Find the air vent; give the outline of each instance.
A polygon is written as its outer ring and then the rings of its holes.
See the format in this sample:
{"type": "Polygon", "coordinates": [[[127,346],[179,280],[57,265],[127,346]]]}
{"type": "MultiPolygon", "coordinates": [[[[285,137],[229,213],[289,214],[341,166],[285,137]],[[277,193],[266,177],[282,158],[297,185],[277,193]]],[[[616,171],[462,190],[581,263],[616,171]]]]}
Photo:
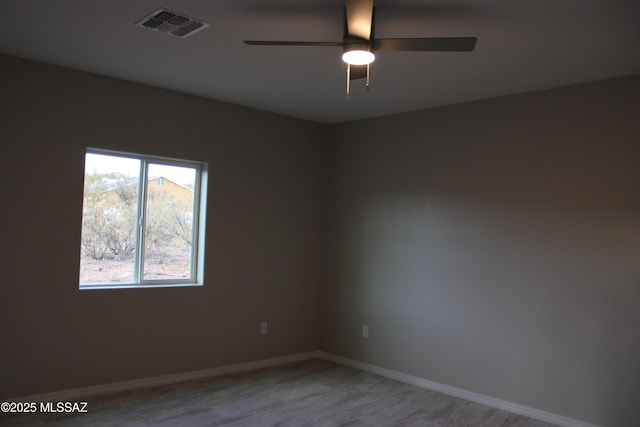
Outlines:
{"type": "Polygon", "coordinates": [[[183,14],[163,9],[159,9],[135,23],[138,26],[160,32],[181,38],[185,38],[193,34],[210,26],[211,25],[202,21],[187,16],[183,14]]]}

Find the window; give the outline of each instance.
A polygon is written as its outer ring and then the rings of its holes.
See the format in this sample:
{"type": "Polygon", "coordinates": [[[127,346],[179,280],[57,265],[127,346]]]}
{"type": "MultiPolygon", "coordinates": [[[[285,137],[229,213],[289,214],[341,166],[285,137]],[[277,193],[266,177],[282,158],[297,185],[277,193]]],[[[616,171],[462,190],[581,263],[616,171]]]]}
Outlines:
{"type": "Polygon", "coordinates": [[[206,187],[206,164],[196,162],[90,149],[85,154],[85,166],[80,267],[80,289],[115,287],[191,285],[203,284],[204,230],[206,187]]]}

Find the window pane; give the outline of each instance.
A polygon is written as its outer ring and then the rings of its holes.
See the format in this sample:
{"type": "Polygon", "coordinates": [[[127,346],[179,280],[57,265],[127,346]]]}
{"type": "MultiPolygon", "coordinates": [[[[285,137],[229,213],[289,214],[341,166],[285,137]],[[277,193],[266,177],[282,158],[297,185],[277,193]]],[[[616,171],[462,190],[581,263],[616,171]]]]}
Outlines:
{"type": "Polygon", "coordinates": [[[191,279],[192,273],[192,260],[194,201],[194,191],[196,183],[196,168],[165,165],[150,163],[148,168],[147,192],[145,226],[144,280],[191,279]]]}
{"type": "Polygon", "coordinates": [[[135,245],[135,231],[140,160],[130,158],[87,153],[85,157],[85,167],[81,253],[80,283],[134,283],[135,245]]]}

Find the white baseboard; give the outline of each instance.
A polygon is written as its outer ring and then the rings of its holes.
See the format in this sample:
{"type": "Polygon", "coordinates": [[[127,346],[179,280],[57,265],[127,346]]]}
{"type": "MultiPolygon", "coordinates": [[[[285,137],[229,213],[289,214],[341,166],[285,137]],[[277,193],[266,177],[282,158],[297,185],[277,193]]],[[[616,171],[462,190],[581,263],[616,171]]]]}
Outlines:
{"type": "Polygon", "coordinates": [[[10,401],[43,402],[77,401],[91,397],[112,393],[165,385],[186,381],[210,378],[243,372],[248,372],[266,368],[274,367],[311,359],[319,358],[319,352],[308,352],[250,362],[230,365],[214,368],[133,380],[65,390],[39,394],[6,400],[10,401]]]}
{"type": "Polygon", "coordinates": [[[323,352],[319,352],[319,357],[323,359],[403,382],[423,388],[471,401],[495,408],[565,427],[602,427],[597,425],[515,403],[506,401],[485,395],[450,386],[392,370],[323,352]]]}

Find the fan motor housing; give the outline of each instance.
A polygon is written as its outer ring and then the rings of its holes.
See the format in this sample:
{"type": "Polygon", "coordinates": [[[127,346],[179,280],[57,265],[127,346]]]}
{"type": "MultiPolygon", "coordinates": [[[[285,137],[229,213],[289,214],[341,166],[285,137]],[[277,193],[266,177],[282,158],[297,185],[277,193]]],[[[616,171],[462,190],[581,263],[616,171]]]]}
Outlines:
{"type": "Polygon", "coordinates": [[[373,51],[373,41],[351,36],[344,36],[343,41],[344,51],[357,49],[360,50],[367,50],[371,52],[373,51]]]}

